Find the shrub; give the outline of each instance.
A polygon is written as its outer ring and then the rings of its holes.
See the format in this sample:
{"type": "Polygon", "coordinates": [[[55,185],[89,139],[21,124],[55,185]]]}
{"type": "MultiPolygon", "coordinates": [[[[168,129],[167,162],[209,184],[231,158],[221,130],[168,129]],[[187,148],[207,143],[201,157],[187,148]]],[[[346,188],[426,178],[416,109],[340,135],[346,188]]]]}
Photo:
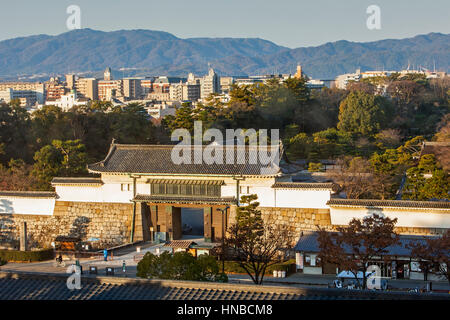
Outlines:
{"type": "Polygon", "coordinates": [[[9,261],[27,262],[36,261],[40,261],[49,260],[53,259],[54,255],[53,249],[42,249],[44,250],[32,251],[7,250],[0,250],[0,260],[9,261]]]}
{"type": "MultiPolygon", "coordinates": [[[[286,271],[287,274],[291,274],[291,273],[295,272],[295,261],[296,260],[292,259],[287,261],[271,265],[266,269],[265,274],[265,275],[269,275],[273,274],[273,271],[286,271]]],[[[225,271],[229,273],[232,273],[247,274],[245,270],[240,266],[238,261],[225,261],[225,271]]]]}
{"type": "Polygon", "coordinates": [[[178,280],[205,281],[215,281],[224,282],[228,281],[227,277],[219,273],[219,266],[215,257],[207,255],[200,255],[197,259],[187,252],[178,252],[173,254],[166,252],[164,252],[158,256],[148,252],[138,264],[137,267],[137,276],[143,278],[152,278],[178,280]]]}
{"type": "MultiPolygon", "coordinates": [[[[215,257],[205,254],[201,254],[197,259],[197,264],[200,270],[200,277],[202,281],[217,281],[217,278],[220,277],[219,270],[219,266],[215,257]]],[[[224,281],[219,281],[222,282],[224,281]]]]}
{"type": "Polygon", "coordinates": [[[323,169],[323,165],[320,163],[318,163],[310,162],[308,167],[308,171],[311,172],[319,172],[324,171],[323,169]]]}

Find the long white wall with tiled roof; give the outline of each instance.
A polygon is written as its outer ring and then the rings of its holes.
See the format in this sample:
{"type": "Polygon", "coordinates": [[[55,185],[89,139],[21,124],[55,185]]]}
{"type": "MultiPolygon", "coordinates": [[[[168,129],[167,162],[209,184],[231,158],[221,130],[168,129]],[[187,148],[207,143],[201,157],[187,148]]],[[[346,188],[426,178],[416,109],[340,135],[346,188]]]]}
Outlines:
{"type": "Polygon", "coordinates": [[[417,228],[441,228],[445,229],[450,228],[450,210],[448,209],[411,208],[389,208],[391,207],[379,208],[351,207],[335,207],[331,206],[330,210],[331,222],[334,225],[347,225],[354,218],[360,219],[371,214],[383,215],[392,219],[397,217],[396,227],[417,228]]]}
{"type": "Polygon", "coordinates": [[[330,200],[331,192],[330,190],[320,189],[273,189],[274,195],[275,196],[274,207],[285,208],[300,208],[321,209],[325,209],[329,208],[326,203],[330,200]]]}
{"type": "Polygon", "coordinates": [[[84,186],[77,186],[63,185],[55,186],[55,190],[58,196],[59,201],[88,202],[128,203],[133,199],[132,185],[130,186],[130,190],[127,189],[129,182],[122,185],[121,183],[106,183],[101,186],[96,187],[84,186]]]}
{"type": "Polygon", "coordinates": [[[53,215],[55,204],[55,198],[41,198],[21,196],[22,197],[6,196],[0,196],[0,214],[14,214],[37,215],[53,215]]]}

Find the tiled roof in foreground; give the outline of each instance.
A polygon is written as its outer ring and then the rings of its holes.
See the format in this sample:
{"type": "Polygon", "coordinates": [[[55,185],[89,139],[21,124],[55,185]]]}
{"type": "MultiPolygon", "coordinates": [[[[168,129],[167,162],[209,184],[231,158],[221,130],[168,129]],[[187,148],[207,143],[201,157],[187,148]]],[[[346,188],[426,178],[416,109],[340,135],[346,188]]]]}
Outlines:
{"type": "Polygon", "coordinates": [[[397,200],[385,200],[363,199],[331,199],[326,204],[332,207],[335,206],[343,206],[366,207],[392,207],[409,208],[413,208],[446,209],[450,209],[450,202],[442,201],[419,201],[397,200]]]}
{"type": "MultiPolygon", "coordinates": [[[[89,165],[88,168],[90,172],[100,173],[104,172],[117,173],[154,174],[169,175],[167,174],[189,175],[207,175],[230,176],[236,175],[257,176],[274,176],[281,173],[280,168],[275,164],[271,167],[267,169],[267,165],[260,163],[256,147],[242,146],[236,146],[232,147],[235,156],[229,164],[227,157],[226,147],[223,151],[223,160],[209,164],[203,160],[198,164],[194,163],[194,153],[197,152],[203,153],[208,146],[196,146],[188,147],[186,153],[190,155],[191,163],[176,164],[172,159],[172,151],[175,145],[132,145],[112,144],[108,154],[103,161],[89,165]]],[[[179,155],[179,149],[176,154],[179,155]]]]}
{"type": "Polygon", "coordinates": [[[380,293],[371,291],[362,292],[354,290],[318,288],[303,288],[280,286],[267,286],[240,284],[231,284],[185,281],[148,280],[107,277],[83,277],[81,283],[82,289],[70,291],[66,285],[67,275],[50,275],[0,272],[0,300],[322,300],[401,299],[449,299],[449,294],[424,294],[384,292],[380,293]]]}

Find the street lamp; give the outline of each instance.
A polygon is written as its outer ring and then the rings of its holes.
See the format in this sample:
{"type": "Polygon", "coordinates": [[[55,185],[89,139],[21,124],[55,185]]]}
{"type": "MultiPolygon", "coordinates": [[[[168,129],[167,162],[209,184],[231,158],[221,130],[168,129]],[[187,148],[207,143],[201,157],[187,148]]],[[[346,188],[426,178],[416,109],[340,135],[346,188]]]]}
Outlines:
{"type": "Polygon", "coordinates": [[[222,273],[226,273],[224,272],[225,264],[224,256],[225,252],[224,246],[225,234],[225,223],[224,218],[228,209],[231,207],[227,206],[223,209],[217,208],[217,211],[220,211],[222,214],[222,248],[221,252],[222,260],[222,273]]]}

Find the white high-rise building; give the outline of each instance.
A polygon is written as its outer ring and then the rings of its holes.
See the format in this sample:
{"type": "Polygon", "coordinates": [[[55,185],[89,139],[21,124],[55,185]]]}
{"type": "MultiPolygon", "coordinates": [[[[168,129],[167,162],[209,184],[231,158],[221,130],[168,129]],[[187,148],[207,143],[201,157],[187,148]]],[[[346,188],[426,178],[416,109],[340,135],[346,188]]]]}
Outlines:
{"type": "Polygon", "coordinates": [[[208,74],[201,78],[200,83],[200,87],[201,99],[203,99],[207,98],[210,94],[215,93],[219,93],[220,91],[220,80],[218,76],[212,68],[210,68],[208,74]]]}

